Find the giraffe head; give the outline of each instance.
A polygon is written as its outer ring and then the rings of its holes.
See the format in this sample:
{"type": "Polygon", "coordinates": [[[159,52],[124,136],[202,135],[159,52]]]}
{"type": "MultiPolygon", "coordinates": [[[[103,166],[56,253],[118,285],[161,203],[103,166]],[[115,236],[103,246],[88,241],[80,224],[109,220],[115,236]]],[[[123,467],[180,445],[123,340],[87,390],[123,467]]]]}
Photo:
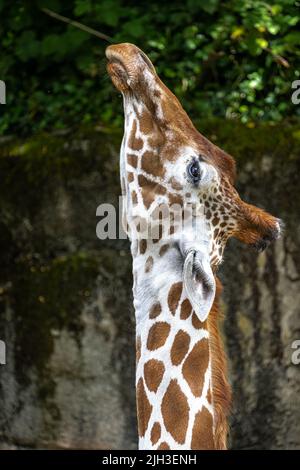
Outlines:
{"type": "Polygon", "coordinates": [[[125,214],[132,238],[148,238],[140,235],[142,222],[148,227],[150,222],[156,221],[159,226],[157,241],[171,236],[182,252],[183,275],[186,288],[193,306],[201,320],[205,320],[210,310],[215,294],[215,272],[222,259],[223,253],[227,240],[233,236],[259,250],[265,249],[269,242],[279,237],[281,221],[259,208],[242,201],[234,187],[235,175],[235,164],[232,157],[209,141],[197,131],[176,97],[161,81],[148,57],[135,45],[126,43],[109,46],[106,51],[108,62],[108,71],[116,88],[122,93],[124,101],[125,123],[125,131],[122,149],[123,159],[121,170],[122,186],[126,200],[125,214]],[[163,208],[172,206],[176,209],[168,213],[168,219],[172,221],[167,232],[161,228],[163,208]],[[176,224],[178,212],[182,215],[180,224],[176,224]],[[189,223],[181,223],[185,218],[189,223]],[[137,216],[140,223],[135,223],[137,216]],[[133,226],[139,230],[132,231],[133,226]]]}

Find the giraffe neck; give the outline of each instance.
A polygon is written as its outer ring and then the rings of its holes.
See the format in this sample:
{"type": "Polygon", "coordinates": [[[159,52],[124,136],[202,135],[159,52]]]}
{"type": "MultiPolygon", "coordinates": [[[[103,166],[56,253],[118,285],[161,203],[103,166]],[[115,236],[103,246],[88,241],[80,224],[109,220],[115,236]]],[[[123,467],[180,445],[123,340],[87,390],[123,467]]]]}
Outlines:
{"type": "Polygon", "coordinates": [[[156,243],[150,240],[141,240],[132,242],[134,284],[133,289],[136,318],[137,360],[136,378],[139,439],[139,449],[215,449],[212,395],[211,390],[211,368],[208,326],[206,322],[201,323],[193,311],[182,282],[182,255],[174,242],[167,243],[161,240],[156,243]]]}
{"type": "MultiPolygon", "coordinates": [[[[136,386],[137,390],[137,408],[140,449],[204,449],[225,448],[226,425],[221,405],[222,397],[218,400],[218,394],[214,393],[213,378],[213,371],[218,370],[218,382],[216,388],[222,395],[227,385],[224,375],[225,366],[219,341],[214,341],[212,354],[209,322],[201,322],[193,310],[183,283],[183,257],[177,242],[167,239],[154,240],[139,238],[130,231],[135,217],[147,219],[152,200],[145,200],[139,184],[139,179],[145,170],[143,165],[145,153],[151,152],[151,138],[159,133],[154,124],[150,132],[146,132],[139,119],[144,110],[144,105],[133,97],[124,97],[125,126],[120,158],[121,182],[124,199],[123,206],[123,221],[127,226],[132,243],[134,285],[133,289],[136,318],[137,356],[136,386]],[[214,361],[214,354],[218,360],[214,361]]],[[[151,176],[155,185],[165,184],[160,178],[151,176]]],[[[216,338],[218,330],[214,326],[213,331],[216,338]]]]}

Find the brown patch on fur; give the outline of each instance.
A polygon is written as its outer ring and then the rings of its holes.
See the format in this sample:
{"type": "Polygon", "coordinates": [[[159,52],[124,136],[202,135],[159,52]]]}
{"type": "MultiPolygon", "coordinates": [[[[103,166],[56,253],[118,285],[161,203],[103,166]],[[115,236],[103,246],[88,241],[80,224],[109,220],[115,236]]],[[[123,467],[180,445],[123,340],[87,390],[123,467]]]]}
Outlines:
{"type": "Polygon", "coordinates": [[[208,209],[205,213],[207,219],[210,219],[212,216],[211,211],[208,209]]]}
{"type": "Polygon", "coordinates": [[[206,408],[202,407],[201,411],[196,414],[192,433],[191,450],[215,450],[213,431],[213,421],[212,416],[206,408]]]}
{"type": "Polygon", "coordinates": [[[182,369],[183,376],[189,385],[192,392],[196,397],[200,397],[202,392],[204,381],[204,376],[208,366],[209,360],[209,348],[208,341],[205,337],[197,342],[185,360],[182,369]]]}
{"type": "Polygon", "coordinates": [[[140,132],[144,134],[149,134],[155,131],[155,127],[156,127],[152,118],[152,116],[146,108],[144,108],[139,118],[139,122],[140,132]]]}
{"type": "Polygon", "coordinates": [[[148,143],[150,147],[154,149],[155,149],[159,154],[162,147],[165,142],[165,137],[161,131],[157,128],[156,132],[149,137],[148,139],[148,143]]]}
{"type": "Polygon", "coordinates": [[[134,189],[131,193],[131,196],[133,204],[136,205],[138,202],[137,194],[135,190],[134,189]]]}
{"type": "Polygon", "coordinates": [[[161,185],[154,182],[153,182],[144,176],[139,174],[138,179],[138,183],[141,188],[142,192],[143,201],[146,208],[148,209],[155,198],[155,196],[159,194],[162,195],[166,193],[166,189],[162,186],[161,185]]]}
{"type": "Polygon", "coordinates": [[[128,164],[134,168],[138,167],[137,166],[138,157],[136,155],[132,154],[127,154],[127,160],[128,164]]]}
{"type": "Polygon", "coordinates": [[[142,149],[144,145],[144,143],[142,139],[140,138],[134,138],[132,142],[129,146],[132,150],[138,151],[142,149]]]}
{"type": "Polygon", "coordinates": [[[150,310],[149,317],[151,319],[153,319],[160,315],[162,308],[161,310],[161,305],[159,301],[152,306],[150,310]]]}
{"type": "Polygon", "coordinates": [[[188,425],[189,413],[189,408],[186,396],[182,391],[176,380],[171,380],[169,385],[163,398],[161,408],[163,419],[166,429],[178,443],[183,444],[185,440],[188,425]]]}
{"type": "Polygon", "coordinates": [[[221,338],[219,332],[218,323],[220,315],[219,310],[219,300],[222,289],[220,281],[216,277],[216,295],[214,303],[208,317],[207,324],[208,322],[209,340],[212,375],[212,400],[214,411],[214,420],[215,432],[214,436],[216,449],[227,449],[227,443],[228,424],[227,419],[230,411],[231,401],[231,389],[227,381],[227,363],[221,338]]]}
{"type": "Polygon", "coordinates": [[[189,299],[185,299],[182,303],[181,305],[180,318],[182,319],[186,319],[190,316],[192,311],[192,307],[190,302],[189,299]]]}
{"type": "Polygon", "coordinates": [[[139,248],[140,254],[144,254],[146,252],[147,246],[147,240],[145,239],[141,239],[139,243],[139,248]]]}
{"type": "Polygon", "coordinates": [[[188,351],[190,342],[190,337],[187,333],[182,330],[179,330],[176,335],[172,346],[170,356],[171,354],[171,360],[174,365],[179,365],[182,361],[186,355],[188,351]]]}
{"type": "Polygon", "coordinates": [[[207,394],[207,397],[206,397],[209,404],[213,403],[212,402],[211,391],[209,387],[207,394]]]}
{"type": "MultiPolygon", "coordinates": [[[[169,204],[170,206],[175,205],[177,205],[181,207],[183,206],[183,200],[182,196],[177,194],[169,193],[168,198],[169,196],[169,204]]],[[[177,213],[176,206],[174,212],[177,213]]]]}
{"type": "Polygon", "coordinates": [[[136,364],[137,364],[141,356],[141,339],[139,335],[136,340],[136,364]]]}
{"type": "Polygon", "coordinates": [[[204,327],[205,325],[205,323],[201,322],[197,315],[194,313],[193,312],[192,319],[192,325],[193,325],[195,329],[199,329],[204,327]]]}
{"type": "Polygon", "coordinates": [[[127,172],[127,179],[130,184],[132,181],[134,181],[134,174],[131,172],[127,172]]]}
{"type": "Polygon", "coordinates": [[[150,391],[156,392],[162,380],[165,370],[164,363],[155,359],[150,359],[152,360],[147,361],[144,366],[144,376],[145,382],[147,386],[150,391]]]}
{"type": "Polygon", "coordinates": [[[145,266],[145,273],[147,273],[151,271],[153,267],[153,262],[154,264],[153,257],[151,256],[149,256],[146,261],[145,266]]]}
{"type": "Polygon", "coordinates": [[[170,330],[170,326],[168,323],[164,322],[157,322],[152,325],[152,326],[149,331],[147,341],[147,346],[148,350],[155,350],[163,346],[165,343],[169,334],[170,330]]]}
{"type": "Polygon", "coordinates": [[[163,177],[165,173],[165,168],[160,158],[160,155],[155,152],[145,151],[142,156],[142,160],[141,165],[142,170],[151,175],[153,175],[159,177],[163,177]]]}
{"type": "Polygon", "coordinates": [[[173,235],[175,233],[176,229],[175,225],[174,223],[170,225],[169,234],[169,235],[173,235]]]}
{"type": "Polygon", "coordinates": [[[144,436],[147,429],[152,410],[152,405],[150,404],[146,394],[142,378],[140,378],[137,385],[137,405],[138,413],[137,411],[138,423],[138,432],[140,437],[144,436]]]}
{"type": "Polygon", "coordinates": [[[163,256],[168,250],[171,247],[167,244],[163,244],[165,245],[162,245],[159,251],[159,256],[163,256]]]}
{"type": "Polygon", "coordinates": [[[174,316],[180,300],[183,285],[182,282],[177,282],[171,286],[168,296],[168,304],[170,311],[174,316]]]}
{"type": "Polygon", "coordinates": [[[165,442],[162,442],[159,446],[157,450],[168,450],[170,449],[169,445],[165,442]]]}
{"type": "Polygon", "coordinates": [[[160,439],[161,433],[161,427],[159,423],[160,422],[155,422],[153,425],[151,432],[151,441],[154,446],[158,441],[160,439]]]}
{"type": "Polygon", "coordinates": [[[134,143],[136,133],[137,129],[137,121],[134,119],[131,130],[129,139],[128,140],[128,146],[132,148],[134,143]]]}

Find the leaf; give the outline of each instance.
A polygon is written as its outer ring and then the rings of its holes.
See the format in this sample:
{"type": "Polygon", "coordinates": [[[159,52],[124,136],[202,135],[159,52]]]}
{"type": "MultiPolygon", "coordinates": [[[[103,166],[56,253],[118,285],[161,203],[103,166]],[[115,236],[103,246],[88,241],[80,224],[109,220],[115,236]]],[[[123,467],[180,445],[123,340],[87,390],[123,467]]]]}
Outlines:
{"type": "Polygon", "coordinates": [[[244,27],[235,27],[232,32],[231,34],[231,38],[233,39],[237,39],[242,36],[245,32],[245,31],[244,27]]]}
{"type": "Polygon", "coordinates": [[[54,34],[50,34],[46,36],[45,36],[42,42],[42,48],[41,46],[42,54],[46,56],[57,53],[59,50],[61,54],[61,52],[63,47],[62,39],[61,41],[61,35],[54,34]]]}
{"type": "Polygon", "coordinates": [[[268,47],[268,41],[266,39],[262,38],[256,38],[256,44],[262,49],[264,49],[268,47]]]}
{"type": "Polygon", "coordinates": [[[17,39],[15,52],[22,62],[25,62],[39,55],[40,49],[40,43],[36,39],[35,33],[32,31],[24,31],[18,39],[17,39]]]}
{"type": "Polygon", "coordinates": [[[134,20],[129,21],[124,24],[124,30],[134,38],[138,38],[144,35],[145,31],[145,29],[143,23],[140,19],[132,19],[134,20]]]}
{"type": "Polygon", "coordinates": [[[200,8],[206,12],[210,14],[213,14],[217,9],[219,4],[219,0],[207,0],[203,2],[202,1],[199,5],[199,2],[197,2],[199,7],[200,8]]]}
{"type": "Polygon", "coordinates": [[[283,40],[290,45],[295,45],[299,46],[300,44],[300,32],[298,31],[293,31],[284,36],[283,40]]]}
{"type": "Polygon", "coordinates": [[[124,11],[120,4],[120,0],[105,0],[105,2],[101,2],[100,4],[95,6],[95,13],[101,22],[109,26],[113,27],[117,26],[118,22],[122,15],[123,15],[124,11]]]}
{"type": "Polygon", "coordinates": [[[91,0],[76,0],[75,3],[75,7],[74,12],[76,16],[82,16],[82,15],[87,13],[91,13],[92,9],[92,4],[91,0]]]}

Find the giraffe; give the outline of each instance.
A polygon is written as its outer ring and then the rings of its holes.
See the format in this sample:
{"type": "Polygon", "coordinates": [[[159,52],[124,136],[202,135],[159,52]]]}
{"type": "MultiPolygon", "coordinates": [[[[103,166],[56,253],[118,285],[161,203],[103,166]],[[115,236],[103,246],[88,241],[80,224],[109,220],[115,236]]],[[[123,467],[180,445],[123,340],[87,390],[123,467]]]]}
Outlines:
{"type": "Polygon", "coordinates": [[[227,240],[233,236],[261,251],[280,235],[280,220],[261,209],[242,201],[234,187],[235,165],[233,158],[213,144],[198,132],[176,98],[160,79],[151,61],[137,46],[127,43],[111,45],[106,49],[107,69],[115,87],[122,93],[125,119],[123,137],[120,154],[120,174],[123,199],[123,224],[130,238],[133,263],[133,294],[136,319],[136,387],[139,449],[227,449],[228,421],[231,399],[231,390],[227,380],[227,365],[218,325],[220,315],[219,302],[222,286],[216,275],[227,240]]]}

